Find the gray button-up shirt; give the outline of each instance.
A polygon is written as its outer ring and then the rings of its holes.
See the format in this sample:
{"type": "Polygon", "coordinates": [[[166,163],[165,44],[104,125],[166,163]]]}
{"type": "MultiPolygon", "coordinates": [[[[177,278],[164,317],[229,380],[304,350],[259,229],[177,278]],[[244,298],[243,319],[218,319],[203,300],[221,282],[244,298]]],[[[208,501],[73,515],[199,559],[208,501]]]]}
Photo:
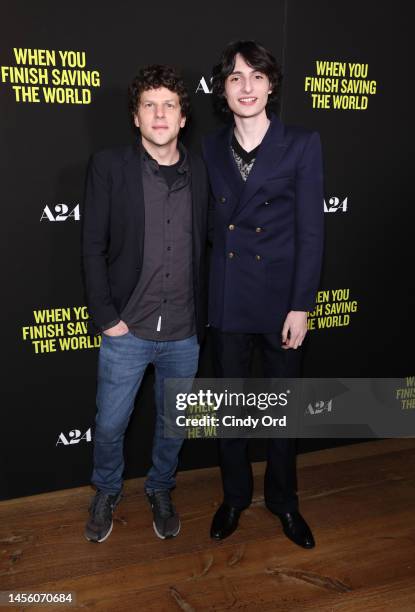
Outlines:
{"type": "Polygon", "coordinates": [[[143,182],[145,209],[145,231],[143,265],[139,281],[121,315],[132,333],[140,338],[152,340],[181,340],[196,333],[193,292],[192,248],[192,204],[190,182],[190,168],[184,146],[180,145],[180,160],[176,165],[177,176],[171,180],[171,166],[166,173],[166,179],[162,167],[143,150],[142,161],[143,182]]]}

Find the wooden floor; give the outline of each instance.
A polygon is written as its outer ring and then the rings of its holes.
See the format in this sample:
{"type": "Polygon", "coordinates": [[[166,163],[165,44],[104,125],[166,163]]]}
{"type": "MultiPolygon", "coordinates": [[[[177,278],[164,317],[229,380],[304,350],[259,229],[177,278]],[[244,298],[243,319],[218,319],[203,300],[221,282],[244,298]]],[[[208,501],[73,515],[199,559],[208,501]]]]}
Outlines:
{"type": "MultiPolygon", "coordinates": [[[[253,505],[243,513],[238,531],[222,543],[211,542],[208,534],[211,518],[221,499],[219,474],[217,468],[180,473],[174,499],[183,521],[179,537],[166,541],[159,540],[153,533],[151,515],[142,491],[142,479],[127,481],[123,501],[116,511],[113,533],[107,541],[97,545],[83,539],[83,530],[91,489],[88,487],[0,502],[0,590],[75,591],[78,605],[71,608],[109,611],[190,611],[209,610],[352,612],[357,611],[415,611],[415,439],[371,442],[310,453],[298,458],[301,507],[314,532],[317,544],[315,549],[306,551],[293,544],[282,534],[279,521],[264,508],[262,494],[263,464],[254,464],[256,494],[253,505]]],[[[55,606],[48,609],[71,609],[55,606]]]]}

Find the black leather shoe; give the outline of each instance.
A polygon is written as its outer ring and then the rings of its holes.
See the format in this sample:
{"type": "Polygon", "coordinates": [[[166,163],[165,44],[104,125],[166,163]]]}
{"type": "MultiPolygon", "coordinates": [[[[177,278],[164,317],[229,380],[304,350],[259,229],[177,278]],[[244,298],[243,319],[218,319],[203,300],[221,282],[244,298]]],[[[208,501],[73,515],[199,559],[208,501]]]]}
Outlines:
{"type": "Polygon", "coordinates": [[[311,531],[303,516],[297,511],[292,512],[284,513],[275,513],[279,518],[282,524],[284,534],[292,541],[299,546],[309,549],[313,548],[316,545],[311,531]]]}
{"type": "Polygon", "coordinates": [[[241,511],[224,503],[218,508],[218,509],[214,516],[211,527],[210,534],[212,539],[221,540],[231,535],[236,530],[241,512],[241,511]]]}

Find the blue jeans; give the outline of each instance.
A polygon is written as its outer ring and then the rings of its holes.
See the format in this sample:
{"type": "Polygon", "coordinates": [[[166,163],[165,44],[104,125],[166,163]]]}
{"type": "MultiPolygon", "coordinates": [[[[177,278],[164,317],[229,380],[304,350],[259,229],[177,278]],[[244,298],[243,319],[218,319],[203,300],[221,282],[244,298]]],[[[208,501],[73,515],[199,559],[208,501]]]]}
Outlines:
{"type": "Polygon", "coordinates": [[[138,338],[129,332],[121,336],[113,337],[103,334],[99,355],[98,370],[97,409],[94,443],[94,465],[92,482],[99,490],[112,495],[118,493],[122,487],[122,478],[124,467],[123,445],[125,432],[134,406],[134,401],[147,366],[151,363],[155,366],[155,388],[156,422],[152,453],[152,466],[147,475],[145,490],[170,489],[175,486],[175,474],[178,462],[178,456],[183,440],[164,437],[163,424],[164,382],[165,378],[194,378],[198,366],[199,346],[196,336],[176,341],[151,341],[138,338]]]}

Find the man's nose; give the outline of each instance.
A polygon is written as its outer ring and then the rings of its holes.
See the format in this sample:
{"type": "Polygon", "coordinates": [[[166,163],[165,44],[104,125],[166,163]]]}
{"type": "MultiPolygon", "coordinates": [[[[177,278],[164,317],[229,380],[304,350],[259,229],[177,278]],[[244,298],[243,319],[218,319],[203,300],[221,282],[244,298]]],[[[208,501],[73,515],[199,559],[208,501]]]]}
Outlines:
{"type": "Polygon", "coordinates": [[[165,113],[164,112],[164,105],[162,104],[157,104],[155,107],[155,114],[157,118],[163,118],[165,113]]]}
{"type": "Polygon", "coordinates": [[[247,93],[248,94],[252,92],[253,88],[251,81],[249,78],[245,78],[247,79],[243,79],[243,85],[242,90],[243,88],[243,93],[247,93]]]}

